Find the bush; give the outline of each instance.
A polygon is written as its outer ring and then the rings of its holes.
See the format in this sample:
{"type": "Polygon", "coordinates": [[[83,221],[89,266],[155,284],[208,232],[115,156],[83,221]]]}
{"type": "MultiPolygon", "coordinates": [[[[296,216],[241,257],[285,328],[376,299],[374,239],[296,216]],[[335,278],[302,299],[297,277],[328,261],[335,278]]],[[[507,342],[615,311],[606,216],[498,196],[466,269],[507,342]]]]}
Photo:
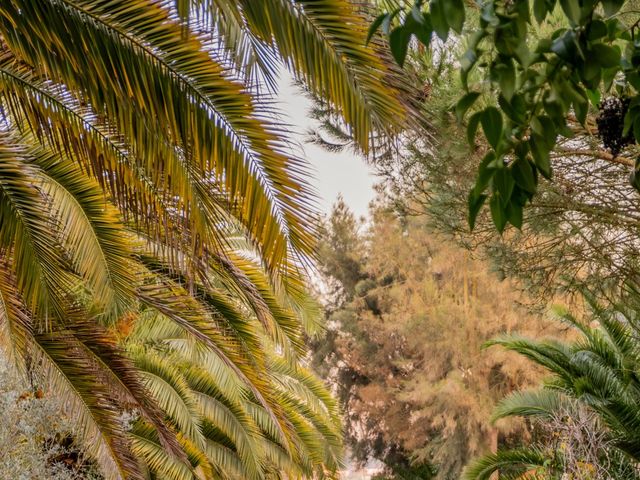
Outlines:
{"type": "Polygon", "coordinates": [[[4,358],[0,357],[0,410],[3,414],[4,421],[0,423],[0,477],[18,480],[46,479],[51,480],[97,480],[102,478],[95,467],[84,458],[81,451],[74,442],[73,429],[69,420],[62,416],[59,403],[35,386],[29,386],[27,381],[10,368],[4,358]]]}

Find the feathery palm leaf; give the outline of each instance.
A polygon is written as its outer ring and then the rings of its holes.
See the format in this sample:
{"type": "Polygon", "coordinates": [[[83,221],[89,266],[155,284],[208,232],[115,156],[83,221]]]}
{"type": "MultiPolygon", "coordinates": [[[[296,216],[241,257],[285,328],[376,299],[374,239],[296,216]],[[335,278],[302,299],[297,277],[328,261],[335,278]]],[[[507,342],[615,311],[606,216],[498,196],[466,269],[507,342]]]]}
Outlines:
{"type": "Polygon", "coordinates": [[[358,7],[348,0],[270,0],[262,2],[219,0],[11,0],[0,5],[0,341],[18,365],[35,373],[43,384],[63,395],[80,426],[79,432],[110,478],[248,478],[321,476],[339,467],[340,435],[338,408],[320,382],[298,364],[305,351],[304,334],[318,329],[301,265],[314,253],[315,217],[305,161],[291,156],[286,136],[258,83],[274,84],[280,62],[339,114],[365,152],[375,134],[393,131],[406,116],[397,89],[387,86],[388,68],[376,53],[364,45],[367,24],[358,7]],[[122,419],[134,415],[131,429],[122,419]]]}
{"type": "MultiPolygon", "coordinates": [[[[608,443],[602,447],[608,449],[607,453],[595,452],[612,464],[605,468],[611,471],[612,478],[637,478],[637,463],[640,459],[640,417],[637,406],[640,399],[640,345],[636,334],[637,324],[637,313],[622,305],[603,308],[587,295],[586,299],[591,306],[596,327],[585,324],[563,311],[559,317],[571,326],[581,335],[574,342],[562,342],[547,340],[536,341],[514,336],[502,337],[492,342],[529,358],[552,374],[541,390],[514,393],[505,398],[498,406],[494,414],[494,420],[511,416],[521,416],[536,419],[543,422],[568,417],[576,418],[580,409],[591,412],[604,429],[608,443]]],[[[492,472],[499,471],[501,477],[510,478],[511,472],[526,472],[536,466],[550,468],[548,450],[532,447],[516,450],[502,450],[477,460],[466,472],[466,478],[473,479],[489,478],[492,472]]],[[[555,468],[562,474],[563,451],[553,450],[555,468]]]]}

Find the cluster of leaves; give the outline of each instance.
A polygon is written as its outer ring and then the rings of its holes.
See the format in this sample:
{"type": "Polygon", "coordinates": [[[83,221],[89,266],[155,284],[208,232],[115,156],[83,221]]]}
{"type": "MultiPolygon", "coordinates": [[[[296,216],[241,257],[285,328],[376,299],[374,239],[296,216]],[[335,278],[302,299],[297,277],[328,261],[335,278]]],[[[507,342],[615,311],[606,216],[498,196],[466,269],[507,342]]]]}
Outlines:
{"type": "Polygon", "coordinates": [[[577,332],[578,338],[570,343],[556,340],[533,340],[517,335],[501,337],[490,343],[518,353],[544,368],[550,375],[541,390],[514,392],[500,402],[492,419],[520,416],[555,426],[556,436],[546,437],[543,441],[513,450],[502,450],[478,460],[467,469],[465,478],[476,480],[488,479],[497,471],[509,478],[518,478],[527,472],[538,471],[538,478],[558,478],[574,474],[568,478],[619,479],[639,479],[638,466],[640,461],[638,395],[639,389],[637,374],[640,348],[638,344],[637,291],[633,291],[621,304],[605,309],[586,296],[593,313],[587,324],[564,311],[559,311],[561,320],[577,332]],[[577,439],[564,438],[565,442],[557,442],[559,432],[575,432],[577,426],[580,432],[577,439]],[[584,423],[585,413],[589,421],[584,423]]]}
{"type": "Polygon", "coordinates": [[[544,320],[512,306],[521,299],[510,282],[497,283],[485,263],[473,260],[462,250],[428,229],[424,217],[399,217],[382,204],[372,210],[372,224],[365,232],[342,202],[338,203],[328,221],[321,252],[323,274],[332,288],[328,300],[328,333],[315,346],[316,367],[335,382],[345,415],[347,441],[357,460],[379,459],[386,465],[385,478],[458,478],[463,467],[477,452],[488,452],[525,434],[524,426],[513,423],[497,430],[488,420],[493,403],[515,387],[529,384],[537,377],[534,370],[498,351],[481,352],[482,342],[505,330],[530,328],[534,333],[544,328],[544,320]]]}
{"type": "Polygon", "coordinates": [[[490,0],[480,3],[476,24],[468,31],[464,29],[465,12],[470,10],[461,1],[447,0],[417,1],[410,11],[397,10],[380,16],[372,26],[372,31],[381,26],[388,32],[392,52],[399,63],[404,61],[412,37],[427,46],[437,42],[436,37],[445,42],[452,31],[467,48],[459,59],[463,89],[468,92],[457,100],[455,111],[460,121],[483,97],[485,105],[469,114],[466,121],[468,141],[473,144],[477,130],[481,127],[489,147],[480,163],[475,184],[468,196],[469,223],[473,228],[479,211],[488,199],[493,223],[501,233],[508,222],[517,227],[522,226],[523,208],[538,190],[539,176],[550,178],[552,174],[551,156],[559,137],[570,138],[574,135],[567,122],[570,118],[585,126],[590,106],[597,107],[603,91],[607,93],[615,82],[621,82],[620,90],[631,100],[624,118],[623,136],[635,131],[640,137],[640,99],[637,95],[640,84],[638,44],[633,37],[638,18],[632,2],[579,0],[548,1],[544,0],[490,0]],[[398,15],[404,16],[397,27],[390,29],[390,22],[398,15]],[[541,27],[556,26],[541,35],[541,27]],[[479,77],[482,81],[469,83],[471,77],[479,77]]]}
{"type": "MultiPolygon", "coordinates": [[[[457,242],[479,254],[488,256],[501,276],[516,277],[533,298],[545,302],[560,289],[574,291],[582,285],[592,290],[619,289],[627,279],[636,277],[638,270],[637,253],[639,206],[634,188],[628,181],[629,171],[634,167],[636,147],[628,147],[615,158],[594,134],[600,114],[590,110],[584,127],[571,118],[568,123],[573,133],[572,138],[559,137],[551,156],[554,163],[554,182],[540,182],[536,195],[524,213],[522,230],[511,229],[506,235],[497,235],[489,211],[479,213],[472,235],[468,229],[466,195],[474,186],[475,174],[489,146],[479,137],[470,151],[463,126],[458,122],[451,108],[461,89],[456,63],[446,58],[443,65],[433,66],[432,51],[411,51],[411,60],[406,66],[421,83],[429,86],[430,94],[422,103],[421,115],[432,125],[430,130],[417,129],[406,131],[403,136],[404,147],[389,159],[376,159],[375,166],[382,177],[387,201],[405,215],[427,216],[430,224],[438,230],[452,236],[457,242]]],[[[463,47],[451,40],[439,48],[454,58],[463,47]]]]}

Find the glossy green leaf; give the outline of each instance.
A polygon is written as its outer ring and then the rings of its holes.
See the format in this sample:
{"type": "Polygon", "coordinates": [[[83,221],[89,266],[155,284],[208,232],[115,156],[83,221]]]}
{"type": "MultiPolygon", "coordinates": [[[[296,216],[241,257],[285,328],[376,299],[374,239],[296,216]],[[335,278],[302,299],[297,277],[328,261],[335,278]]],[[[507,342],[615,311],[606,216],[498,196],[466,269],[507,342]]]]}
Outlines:
{"type": "Polygon", "coordinates": [[[490,210],[492,219],[495,226],[498,232],[502,233],[504,230],[507,222],[507,218],[506,213],[503,207],[499,194],[494,193],[491,197],[490,202],[490,210]]]}
{"type": "Polygon", "coordinates": [[[616,14],[624,4],[624,0],[602,0],[602,4],[606,17],[610,17],[616,14]]]}
{"type": "Polygon", "coordinates": [[[443,10],[449,26],[457,33],[461,34],[465,19],[465,6],[462,0],[441,0],[443,10]]]}
{"type": "Polygon", "coordinates": [[[564,13],[568,18],[572,24],[578,24],[580,20],[580,4],[579,0],[560,0],[560,4],[564,13]]]}
{"type": "Polygon", "coordinates": [[[472,106],[481,94],[478,92],[469,92],[460,99],[456,105],[455,110],[456,116],[459,122],[463,121],[464,116],[471,106],[472,106]]]}
{"type": "Polygon", "coordinates": [[[547,178],[551,178],[551,170],[549,148],[546,140],[542,137],[534,133],[529,140],[530,150],[534,159],[534,163],[541,173],[547,178]]]}
{"type": "Polygon", "coordinates": [[[395,28],[390,34],[389,39],[390,48],[395,61],[402,67],[404,64],[408,49],[408,45],[411,38],[411,35],[403,25],[395,28]]]}
{"type": "Polygon", "coordinates": [[[377,16],[374,20],[369,28],[367,35],[365,44],[368,45],[372,38],[378,30],[382,24],[385,19],[389,17],[389,13],[384,13],[377,16]]]}
{"type": "Polygon", "coordinates": [[[478,127],[482,116],[482,112],[476,112],[469,118],[467,128],[467,140],[470,146],[473,148],[475,147],[475,139],[478,127]]]}
{"type": "Polygon", "coordinates": [[[479,213],[487,198],[487,195],[483,194],[476,195],[473,190],[469,192],[468,199],[468,223],[471,230],[473,230],[475,226],[476,220],[479,213]]]}
{"type": "Polygon", "coordinates": [[[510,169],[502,167],[496,170],[493,176],[492,181],[494,191],[499,192],[499,196],[503,207],[506,208],[510,200],[515,184],[515,182],[510,169]]]}
{"type": "Polygon", "coordinates": [[[526,157],[519,158],[512,164],[511,169],[513,177],[518,186],[529,193],[535,193],[537,189],[537,182],[533,168],[529,161],[526,157]]]}
{"type": "Polygon", "coordinates": [[[498,109],[494,107],[487,107],[482,113],[481,122],[485,135],[490,145],[495,149],[498,147],[503,133],[503,120],[502,115],[498,109]]]}
{"type": "Polygon", "coordinates": [[[444,41],[448,38],[449,27],[449,23],[445,14],[443,3],[448,0],[431,0],[429,3],[430,8],[431,20],[432,25],[434,30],[440,39],[444,41]]]}

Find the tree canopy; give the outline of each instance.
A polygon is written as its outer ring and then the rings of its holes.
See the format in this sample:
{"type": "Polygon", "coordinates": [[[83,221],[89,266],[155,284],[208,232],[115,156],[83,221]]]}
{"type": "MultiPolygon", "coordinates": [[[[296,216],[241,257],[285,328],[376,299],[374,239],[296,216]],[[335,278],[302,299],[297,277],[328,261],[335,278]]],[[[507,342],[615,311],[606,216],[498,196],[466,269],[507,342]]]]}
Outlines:
{"type": "MultiPolygon", "coordinates": [[[[380,15],[371,27],[371,33],[380,27],[388,35],[391,50],[398,63],[404,64],[412,37],[428,48],[441,42],[463,45],[464,52],[453,60],[459,66],[462,92],[456,100],[454,110],[459,120],[466,119],[467,140],[473,145],[478,128],[482,129],[487,146],[477,171],[475,183],[468,196],[469,223],[472,228],[483,205],[488,201],[492,219],[498,230],[503,231],[508,222],[517,227],[522,226],[523,208],[537,194],[540,176],[551,179],[554,164],[552,155],[562,138],[572,139],[575,133],[574,124],[590,133],[589,112],[601,107],[598,132],[609,152],[604,159],[616,161],[622,148],[636,143],[636,136],[640,136],[640,108],[637,42],[634,35],[639,21],[634,1],[551,0],[488,0],[475,6],[465,5],[462,0],[417,0],[413,6],[395,9],[380,15]]],[[[619,161],[633,167],[631,184],[638,185],[635,161],[620,157],[619,161]]]]}

